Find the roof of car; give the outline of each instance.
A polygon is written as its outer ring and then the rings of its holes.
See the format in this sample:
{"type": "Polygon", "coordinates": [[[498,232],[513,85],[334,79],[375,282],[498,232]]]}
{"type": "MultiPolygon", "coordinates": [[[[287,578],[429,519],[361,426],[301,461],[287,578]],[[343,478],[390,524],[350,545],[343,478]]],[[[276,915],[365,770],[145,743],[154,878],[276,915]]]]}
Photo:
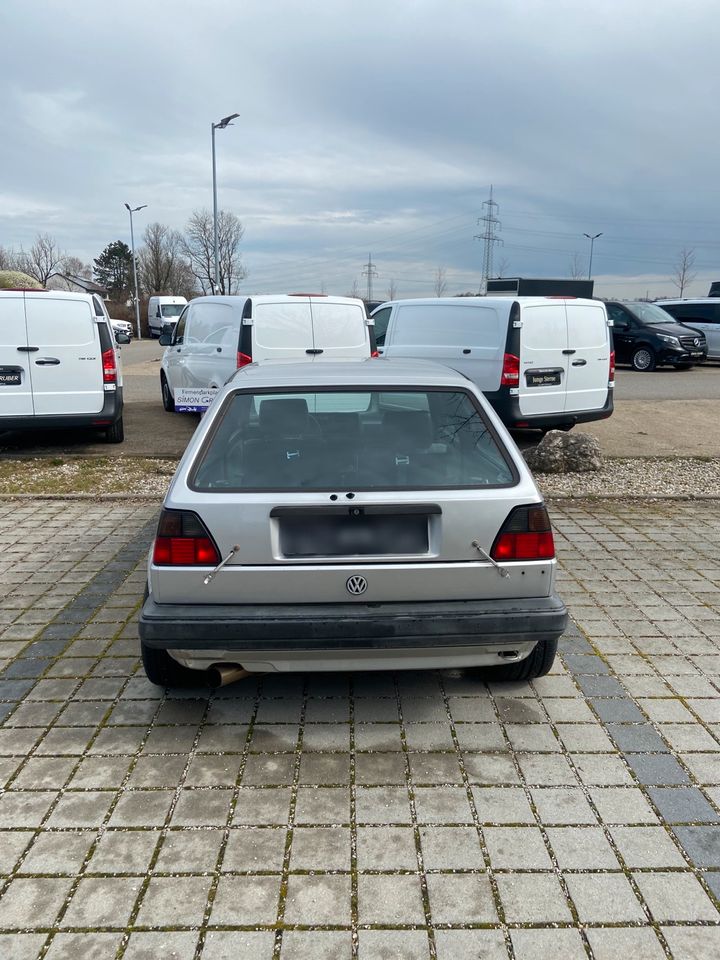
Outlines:
{"type": "Polygon", "coordinates": [[[406,359],[368,359],[361,360],[301,362],[268,361],[250,364],[239,369],[228,382],[228,386],[243,387],[295,386],[302,384],[309,386],[372,386],[376,385],[468,387],[468,378],[444,365],[430,361],[406,359]]]}
{"type": "Polygon", "coordinates": [[[244,304],[246,300],[251,299],[253,304],[312,301],[336,303],[345,303],[359,305],[364,308],[364,303],[361,299],[323,294],[307,293],[297,293],[295,294],[261,294],[209,295],[196,298],[190,303],[203,302],[215,302],[236,305],[244,304]]]}

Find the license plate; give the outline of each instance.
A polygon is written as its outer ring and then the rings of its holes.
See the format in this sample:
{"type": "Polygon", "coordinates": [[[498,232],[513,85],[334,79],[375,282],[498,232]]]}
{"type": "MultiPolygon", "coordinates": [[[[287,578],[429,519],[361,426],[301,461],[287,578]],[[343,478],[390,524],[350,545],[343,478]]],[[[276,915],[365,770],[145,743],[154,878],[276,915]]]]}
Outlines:
{"type": "Polygon", "coordinates": [[[343,516],[283,517],[280,526],[280,540],[282,553],[289,558],[404,554],[411,555],[427,553],[429,548],[428,531],[428,516],[420,514],[413,515],[385,516],[349,515],[343,516]]]}
{"type": "Polygon", "coordinates": [[[702,357],[704,353],[700,352],[692,352],[691,351],[690,356],[694,358],[697,357],[702,357]]]}
{"type": "Polygon", "coordinates": [[[20,368],[6,367],[0,367],[0,386],[12,386],[21,385],[22,379],[22,372],[20,368]]]}
{"type": "Polygon", "coordinates": [[[526,371],[526,382],[528,387],[535,387],[553,385],[559,385],[561,382],[561,371],[555,370],[536,370],[536,371],[526,371]]]}

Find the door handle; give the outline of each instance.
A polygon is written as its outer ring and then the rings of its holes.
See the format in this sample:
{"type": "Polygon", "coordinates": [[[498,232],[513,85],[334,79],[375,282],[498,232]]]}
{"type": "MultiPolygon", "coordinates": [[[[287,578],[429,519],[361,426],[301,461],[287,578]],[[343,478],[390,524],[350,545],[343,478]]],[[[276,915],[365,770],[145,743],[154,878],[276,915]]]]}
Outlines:
{"type": "Polygon", "coordinates": [[[576,349],[565,349],[561,351],[563,355],[572,355],[576,353],[576,349]]]}
{"type": "Polygon", "coordinates": [[[584,359],[576,359],[578,360],[573,360],[571,363],[572,366],[581,366],[586,365],[587,361],[584,359]]]}
{"type": "Polygon", "coordinates": [[[464,355],[468,355],[471,353],[471,349],[464,348],[462,351],[464,355]]]}
{"type": "Polygon", "coordinates": [[[305,350],[306,354],[311,355],[318,355],[324,353],[323,349],[315,348],[309,348],[305,350]]]}
{"type": "Polygon", "coordinates": [[[36,365],[60,365],[60,360],[56,358],[42,358],[35,361],[36,365]]]}
{"type": "Polygon", "coordinates": [[[21,352],[35,352],[39,351],[39,347],[35,346],[17,346],[17,350],[21,352]]]}

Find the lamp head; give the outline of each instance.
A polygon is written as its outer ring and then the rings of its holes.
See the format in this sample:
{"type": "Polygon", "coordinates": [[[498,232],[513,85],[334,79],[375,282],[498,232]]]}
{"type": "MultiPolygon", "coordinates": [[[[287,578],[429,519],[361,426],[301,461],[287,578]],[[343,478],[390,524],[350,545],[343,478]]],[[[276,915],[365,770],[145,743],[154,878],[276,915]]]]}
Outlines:
{"type": "Polygon", "coordinates": [[[235,113],[226,117],[225,117],[214,126],[219,129],[223,129],[230,125],[231,125],[231,121],[239,117],[239,113],[235,113]]]}

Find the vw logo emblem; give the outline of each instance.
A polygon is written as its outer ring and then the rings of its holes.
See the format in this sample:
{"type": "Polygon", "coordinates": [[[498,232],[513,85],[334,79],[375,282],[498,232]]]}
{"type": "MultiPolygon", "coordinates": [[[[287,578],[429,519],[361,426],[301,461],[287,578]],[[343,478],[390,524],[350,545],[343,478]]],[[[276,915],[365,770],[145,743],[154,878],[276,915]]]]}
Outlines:
{"type": "Polygon", "coordinates": [[[368,584],[364,576],[351,576],[346,582],[346,588],[349,593],[356,596],[364,594],[366,592],[368,584]]]}

